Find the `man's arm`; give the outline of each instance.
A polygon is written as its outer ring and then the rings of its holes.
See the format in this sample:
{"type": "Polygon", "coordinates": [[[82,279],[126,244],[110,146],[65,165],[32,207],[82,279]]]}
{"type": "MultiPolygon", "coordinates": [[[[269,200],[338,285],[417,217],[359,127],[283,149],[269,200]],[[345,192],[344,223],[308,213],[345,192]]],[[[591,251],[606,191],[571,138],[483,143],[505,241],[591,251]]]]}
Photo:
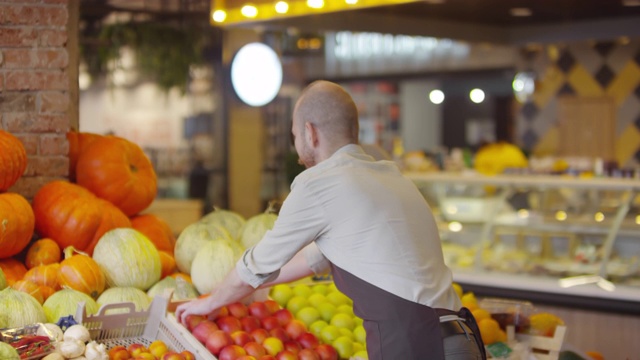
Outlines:
{"type": "Polygon", "coordinates": [[[259,288],[264,288],[278,284],[291,282],[313,274],[314,273],[307,262],[306,258],[303,253],[304,249],[296,254],[288,263],[283,266],[277,278],[272,281],[262,284],[259,288]]]}
{"type": "Polygon", "coordinates": [[[181,323],[186,325],[186,318],[190,315],[217,315],[217,311],[223,306],[240,300],[254,292],[255,290],[252,286],[244,282],[239,276],[235,268],[228,273],[220,284],[213,290],[209,296],[191,301],[178,306],[175,313],[177,320],[181,323]]]}
{"type": "MultiPolygon", "coordinates": [[[[255,291],[253,287],[242,280],[234,267],[234,269],[228,273],[220,284],[212,291],[210,296],[201,299],[197,299],[184,304],[179,305],[176,310],[176,318],[181,324],[186,324],[186,319],[188,315],[207,315],[211,314],[216,315],[217,310],[224,306],[241,300],[255,291]]],[[[262,284],[259,288],[263,288],[282,283],[290,282],[313,274],[305,256],[301,250],[282,268],[277,278],[267,283],[262,284]]]]}

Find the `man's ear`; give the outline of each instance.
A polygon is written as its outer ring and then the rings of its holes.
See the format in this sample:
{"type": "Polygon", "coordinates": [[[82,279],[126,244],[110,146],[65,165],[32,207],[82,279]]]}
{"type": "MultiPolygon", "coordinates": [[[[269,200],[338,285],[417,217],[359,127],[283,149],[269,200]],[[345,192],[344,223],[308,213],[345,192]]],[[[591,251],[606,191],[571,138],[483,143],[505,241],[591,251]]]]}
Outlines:
{"type": "Polygon", "coordinates": [[[318,143],[318,129],[310,122],[305,122],[305,133],[306,141],[314,147],[316,147],[318,143]]]}

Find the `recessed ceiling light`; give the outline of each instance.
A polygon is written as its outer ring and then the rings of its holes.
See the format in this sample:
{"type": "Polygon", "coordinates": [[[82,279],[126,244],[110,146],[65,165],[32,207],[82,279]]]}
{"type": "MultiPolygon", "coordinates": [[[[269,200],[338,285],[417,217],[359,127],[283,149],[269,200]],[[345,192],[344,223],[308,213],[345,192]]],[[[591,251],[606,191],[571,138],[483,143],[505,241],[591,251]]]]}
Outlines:
{"type": "Polygon", "coordinates": [[[511,16],[518,17],[527,17],[532,15],[532,13],[531,9],[522,7],[519,7],[515,8],[511,8],[510,11],[511,16]]]}

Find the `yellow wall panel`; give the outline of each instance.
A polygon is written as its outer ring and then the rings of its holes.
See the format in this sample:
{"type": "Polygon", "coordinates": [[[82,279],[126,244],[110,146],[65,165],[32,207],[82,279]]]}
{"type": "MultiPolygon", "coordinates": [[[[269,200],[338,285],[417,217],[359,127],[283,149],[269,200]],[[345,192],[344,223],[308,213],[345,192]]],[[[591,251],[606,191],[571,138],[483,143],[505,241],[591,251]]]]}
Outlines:
{"type": "Polygon", "coordinates": [[[544,75],[536,85],[536,89],[532,99],[539,108],[546,106],[550,99],[555,97],[559,89],[561,88],[565,81],[565,75],[555,66],[549,66],[544,73],[544,75]]]}
{"type": "Polygon", "coordinates": [[[615,146],[615,157],[617,162],[619,166],[624,166],[628,161],[632,159],[634,155],[640,146],[640,132],[633,123],[626,127],[621,136],[617,140],[615,146]]]}
{"type": "Polygon", "coordinates": [[[622,104],[625,100],[634,90],[640,82],[640,67],[633,61],[629,61],[621,71],[617,75],[610,85],[607,87],[606,93],[613,98],[618,106],[622,104]]]}
{"type": "Polygon", "coordinates": [[[537,156],[549,156],[556,155],[558,151],[559,145],[559,130],[557,126],[552,126],[538,141],[535,147],[534,146],[533,154],[537,156]]]}
{"type": "Polygon", "coordinates": [[[604,91],[602,88],[590,73],[581,65],[577,64],[569,73],[567,79],[576,92],[576,94],[585,97],[600,96],[604,95],[604,91]]]}

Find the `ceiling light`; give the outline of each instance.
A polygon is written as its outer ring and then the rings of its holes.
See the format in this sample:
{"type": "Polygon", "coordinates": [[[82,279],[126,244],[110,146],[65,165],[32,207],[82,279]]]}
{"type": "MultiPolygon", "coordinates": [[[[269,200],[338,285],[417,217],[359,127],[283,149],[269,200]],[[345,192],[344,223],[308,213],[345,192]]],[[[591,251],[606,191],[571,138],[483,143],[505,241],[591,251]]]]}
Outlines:
{"type": "Polygon", "coordinates": [[[522,7],[517,7],[519,8],[511,8],[510,11],[511,16],[518,17],[527,17],[532,15],[532,13],[531,9],[522,7]]]}
{"type": "Polygon", "coordinates": [[[312,8],[316,9],[320,9],[324,7],[324,0],[307,0],[307,5],[312,8]]]}
{"type": "Polygon", "coordinates": [[[353,5],[358,3],[358,0],[345,0],[345,4],[346,3],[350,5],[353,5]]]}
{"type": "Polygon", "coordinates": [[[283,1],[280,1],[275,4],[275,9],[277,13],[284,14],[288,12],[289,8],[289,6],[287,2],[283,1]]]}
{"type": "Polygon", "coordinates": [[[227,15],[225,11],[223,10],[217,10],[213,12],[212,17],[213,21],[218,22],[224,22],[224,19],[225,21],[227,15]]]}
{"type": "Polygon", "coordinates": [[[629,7],[633,7],[640,6],[640,0],[623,0],[622,3],[623,6],[629,7]]]}
{"type": "Polygon", "coordinates": [[[258,12],[256,7],[252,5],[246,5],[241,8],[241,14],[249,18],[254,18],[256,17],[258,12]]]}
{"type": "Polygon", "coordinates": [[[475,103],[478,104],[483,102],[485,98],[485,94],[483,90],[477,88],[472,90],[471,90],[469,95],[471,100],[475,103]]]}
{"type": "Polygon", "coordinates": [[[429,94],[429,97],[430,101],[434,104],[440,104],[443,102],[445,97],[444,93],[440,90],[438,89],[434,89],[436,90],[432,90],[429,94]]]}

